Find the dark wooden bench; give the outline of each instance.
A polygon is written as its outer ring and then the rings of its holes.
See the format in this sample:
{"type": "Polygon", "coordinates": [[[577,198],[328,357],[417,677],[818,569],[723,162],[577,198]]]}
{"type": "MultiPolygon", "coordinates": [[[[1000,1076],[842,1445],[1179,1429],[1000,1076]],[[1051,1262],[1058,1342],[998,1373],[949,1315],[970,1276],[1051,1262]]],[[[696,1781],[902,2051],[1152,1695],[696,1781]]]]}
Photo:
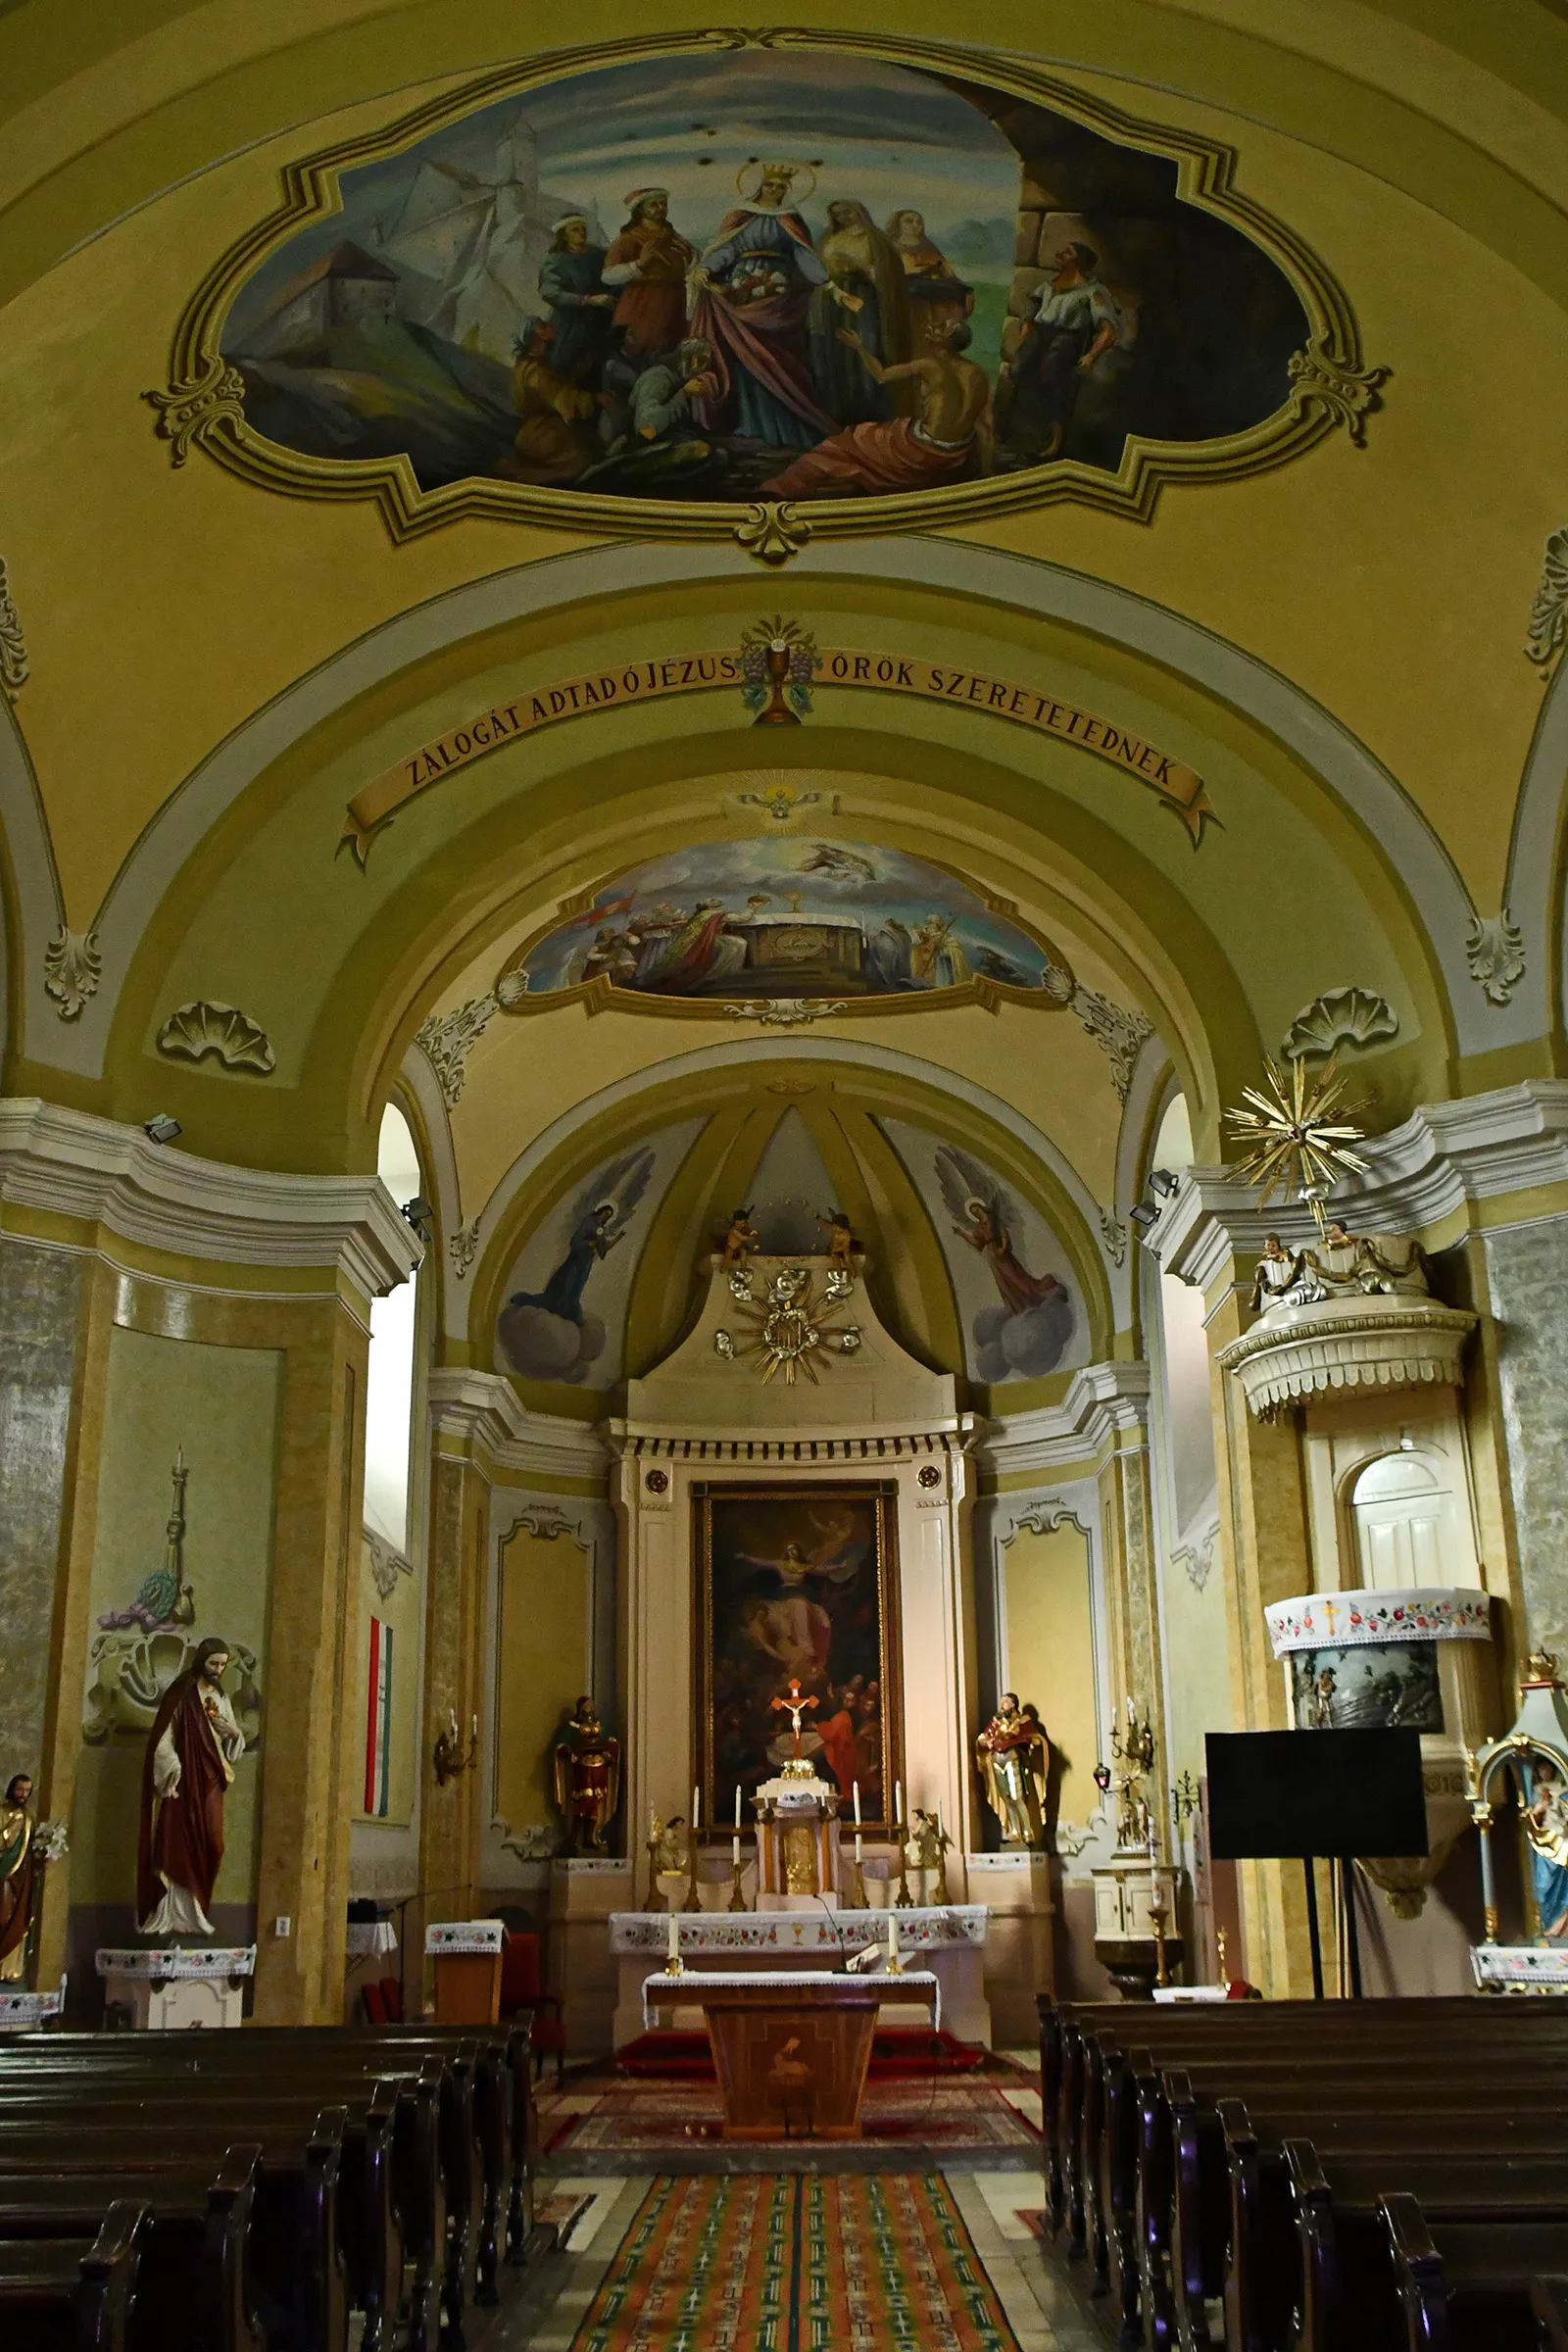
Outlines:
{"type": "MultiPolygon", "coordinates": [[[[231,2115],[264,2099],[275,2117],[277,2102],[334,2091],[349,2108],[345,2196],[375,2194],[377,2170],[388,2172],[392,2214],[416,2270],[409,2336],[415,2352],[435,2337],[431,2291],[439,2295],[449,2352],[462,2344],[465,2305],[496,2302],[504,2237],[506,2260],[520,2265],[549,2251],[555,2232],[537,2229],[531,2208],[535,2140],[526,2019],[500,2029],[252,2029],[238,2035],[33,2034],[0,2040],[0,2117],[20,2118],[19,2100],[65,2098],[89,2079],[98,2109],[225,2103],[231,2115]],[[359,2146],[356,2107],[365,2089],[393,2069],[418,2071],[400,2077],[389,2167],[359,2146]]],[[[380,2266],[366,2257],[374,2232],[362,2225],[343,2228],[354,2304],[367,2312],[367,2342],[373,2351],[387,2325],[377,2294],[378,2277],[396,2279],[400,2252],[394,2245],[380,2266]]]]}
{"type": "MultiPolygon", "coordinates": [[[[1468,2145],[1492,2171],[1488,2210],[1517,2227],[1562,2184],[1553,2160],[1565,2149],[1557,2120],[1568,2101],[1568,2002],[1496,2005],[1469,1999],[1367,2004],[1085,2005],[1065,2009],[1040,2002],[1049,2213],[1071,2250],[1089,2257],[1091,2289],[1106,2293],[1121,2341],[1197,2346],[1208,2342],[1210,2305],[1226,2298],[1227,2339],[1255,2351],[1283,2340],[1295,2315],[1315,2331],[1300,2342],[1350,2352],[1332,2224],[1325,2230],[1323,2195],[1296,2202],[1281,2132],[1316,2131],[1333,2165],[1361,2153],[1380,2166],[1372,2213],[1382,2269],[1373,2264],[1380,2328],[1392,2313],[1402,2345],[1408,2294],[1397,2286],[1381,2199],[1417,2176],[1446,2200],[1434,2208],[1445,2228],[1464,2223],[1453,2203],[1452,2156],[1434,2141],[1468,2145]],[[1525,2053],[1536,2087],[1520,2095],[1511,2089],[1525,2053]],[[1230,2100],[1228,2134],[1221,2101],[1245,2089],[1253,2113],[1230,2100]]],[[[1357,2260],[1365,2253],[1367,2216],[1357,2207],[1352,2223],[1357,2260]]]]}
{"type": "MultiPolygon", "coordinates": [[[[231,2146],[216,2179],[199,2169],[139,2178],[137,2202],[146,2209],[147,2225],[141,2242],[131,2352],[144,2345],[162,2352],[265,2352],[267,2338],[253,2315],[266,2288],[252,2274],[251,2230],[261,2148],[231,2146]]],[[[123,2176],[113,2172],[100,2176],[32,2174],[0,2179],[0,2264],[16,2243],[98,2237],[123,2194],[123,2176]]]]}
{"type": "Polygon", "coordinates": [[[147,2216],[145,2207],[128,2198],[113,2203],[96,2234],[89,2238],[58,2237],[0,2242],[0,2337],[9,2352],[126,2352],[147,2216]]]}
{"type": "MultiPolygon", "coordinates": [[[[345,2123],[343,2110],[322,2110],[304,2133],[292,2120],[271,2139],[250,2120],[261,2153],[247,2242],[247,2271],[258,2306],[271,2308],[274,2341],[341,2352],[347,2333],[347,2308],[337,2228],[346,2208],[339,2195],[345,2123]]],[[[14,2188],[47,2180],[63,2198],[75,2195],[74,2181],[118,2180],[126,2195],[139,2196],[161,2176],[202,2171],[217,2179],[233,2144],[231,2125],[221,2118],[211,2124],[102,2122],[89,2112],[73,2121],[36,2126],[0,2123],[0,2199],[14,2188]]],[[[388,2336],[387,2304],[395,2317],[399,2270],[383,2271],[370,2289],[370,2306],[383,2339],[388,2336]]]]}

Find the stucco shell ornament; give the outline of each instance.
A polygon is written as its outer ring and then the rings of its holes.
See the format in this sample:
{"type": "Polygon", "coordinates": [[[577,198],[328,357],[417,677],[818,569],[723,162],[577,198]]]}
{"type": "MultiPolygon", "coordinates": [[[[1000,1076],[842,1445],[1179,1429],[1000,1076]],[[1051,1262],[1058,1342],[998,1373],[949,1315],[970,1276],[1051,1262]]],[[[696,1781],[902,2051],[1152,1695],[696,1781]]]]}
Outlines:
{"type": "Polygon", "coordinates": [[[1377,994],[1356,985],[1327,991],[1298,1012],[1283,1042],[1283,1055],[1292,1061],[1306,1055],[1330,1056],[1344,1046],[1362,1047],[1396,1036],[1399,1022],[1387,1002],[1377,994]]]}
{"type": "Polygon", "coordinates": [[[234,1006],[207,1001],[195,1001],[179,1007],[165,1021],[156,1038],[158,1050],[168,1056],[198,1061],[211,1054],[226,1069],[245,1069],[265,1076],[275,1068],[275,1054],[267,1035],[255,1021],[234,1006]]]}

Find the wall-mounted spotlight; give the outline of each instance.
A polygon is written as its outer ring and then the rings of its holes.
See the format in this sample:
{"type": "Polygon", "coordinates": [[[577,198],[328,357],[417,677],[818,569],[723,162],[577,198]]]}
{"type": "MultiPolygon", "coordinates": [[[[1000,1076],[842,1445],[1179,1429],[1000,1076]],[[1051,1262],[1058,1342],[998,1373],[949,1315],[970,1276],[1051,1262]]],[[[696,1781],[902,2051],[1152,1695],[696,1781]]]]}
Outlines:
{"type": "Polygon", "coordinates": [[[171,1144],[182,1134],[181,1124],[170,1114],[160,1112],[144,1123],[144,1131],[152,1141],[161,1145],[171,1144]]]}
{"type": "Polygon", "coordinates": [[[401,1213],[423,1243],[429,1244],[434,1229],[435,1211],[433,1204],[421,1195],[417,1194],[402,1204],[401,1213]]]}
{"type": "Polygon", "coordinates": [[[1128,1210],[1129,1219],[1142,1233],[1146,1233],[1157,1223],[1160,1212],[1158,1208],[1149,1203],[1138,1203],[1128,1210]]]}
{"type": "Polygon", "coordinates": [[[1167,1199],[1175,1195],[1179,1188],[1179,1180],[1176,1175],[1165,1169],[1152,1169],[1149,1176],[1149,1187],[1162,1198],[1167,1199]]]}

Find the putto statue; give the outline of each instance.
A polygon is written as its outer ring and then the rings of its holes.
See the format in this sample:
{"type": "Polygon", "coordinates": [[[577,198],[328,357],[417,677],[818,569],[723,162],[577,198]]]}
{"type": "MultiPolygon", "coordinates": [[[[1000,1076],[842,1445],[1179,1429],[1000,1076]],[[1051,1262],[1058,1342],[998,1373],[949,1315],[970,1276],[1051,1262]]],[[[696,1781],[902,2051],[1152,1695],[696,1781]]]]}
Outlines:
{"type": "Polygon", "coordinates": [[[210,1908],[223,1850],[223,1806],[245,1740],[221,1684],[230,1664],[229,1643],[213,1637],[201,1642],[190,1664],[168,1686],[147,1740],[137,1854],[138,1917],[144,1935],[213,1935],[210,1908]]]}
{"type": "Polygon", "coordinates": [[[979,1734],[975,1743],[976,1763],[990,1807],[1002,1825],[1004,1848],[1039,1848],[1044,1842],[1051,1748],[1037,1716],[1021,1711],[1016,1693],[1003,1692],[996,1713],[979,1734]]]}
{"type": "Polygon", "coordinates": [[[1427,1296],[1430,1289],[1425,1257],[1418,1244],[1404,1236],[1351,1236],[1338,1220],[1330,1220],[1318,1240],[1297,1251],[1284,1247],[1278,1234],[1269,1234],[1254,1272],[1251,1297],[1252,1312],[1265,1315],[1274,1309],[1315,1304],[1334,1299],[1384,1295],[1427,1296]]]}
{"type": "Polygon", "coordinates": [[[722,1236],[718,1237],[718,1253],[725,1265],[744,1266],[750,1256],[760,1246],[760,1232],[753,1222],[750,1206],[735,1209],[722,1236]]]}
{"type": "Polygon", "coordinates": [[[605,1837],[619,1803],[620,1742],[603,1731],[591,1694],[580,1695],[564,1737],[554,1747],[554,1788],[557,1806],[565,1820],[570,1850],[582,1854],[603,1851],[605,1837]]]}

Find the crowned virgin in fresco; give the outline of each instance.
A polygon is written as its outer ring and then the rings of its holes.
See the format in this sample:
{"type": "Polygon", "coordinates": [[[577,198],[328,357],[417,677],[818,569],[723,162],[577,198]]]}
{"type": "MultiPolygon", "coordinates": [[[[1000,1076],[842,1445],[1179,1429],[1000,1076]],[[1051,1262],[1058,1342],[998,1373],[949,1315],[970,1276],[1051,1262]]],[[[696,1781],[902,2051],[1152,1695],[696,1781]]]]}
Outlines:
{"type": "Polygon", "coordinates": [[[1303,303],[1282,268],[1235,225],[1177,194],[1177,164],[999,88],[872,59],[775,48],[633,61],[537,83],[336,177],[342,207],[296,229],[240,286],[221,328],[221,356],[239,372],[246,423],[272,445],[317,461],[407,460],[422,493],[471,479],[641,500],[807,501],[915,493],[1017,473],[1064,460],[1114,472],[1130,436],[1157,443],[1208,442],[1258,425],[1291,398],[1290,357],[1309,341],[1303,303]]]}

